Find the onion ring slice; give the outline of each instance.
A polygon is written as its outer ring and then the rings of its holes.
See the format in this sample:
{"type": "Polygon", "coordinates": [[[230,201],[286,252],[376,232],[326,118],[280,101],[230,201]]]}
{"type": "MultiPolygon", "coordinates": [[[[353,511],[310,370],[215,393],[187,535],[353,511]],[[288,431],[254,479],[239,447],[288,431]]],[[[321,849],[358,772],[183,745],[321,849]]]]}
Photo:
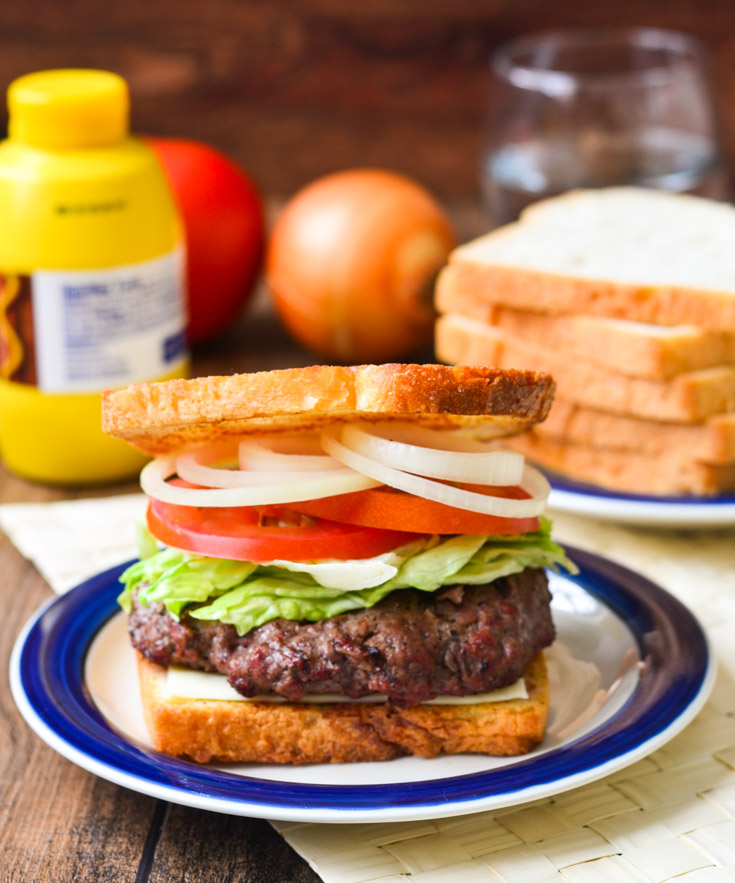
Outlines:
{"type": "Polygon", "coordinates": [[[327,452],[351,468],[380,482],[412,494],[462,509],[510,518],[521,518],[537,516],[543,512],[550,487],[543,475],[529,465],[525,465],[521,487],[531,495],[529,499],[518,500],[487,496],[385,466],[348,448],[338,437],[340,430],[330,429],[322,433],[322,444],[327,452]]]}
{"type": "Polygon", "coordinates": [[[520,453],[502,450],[465,452],[431,448],[389,439],[354,425],[347,425],[341,430],[340,441],[352,451],[390,468],[430,478],[486,485],[503,486],[517,486],[523,478],[524,458],[520,453]]]}
{"type": "MultiPolygon", "coordinates": [[[[270,483],[210,488],[191,488],[177,487],[166,480],[178,472],[176,456],[154,460],[147,464],[141,472],[140,482],[143,490],[150,496],[163,502],[186,506],[219,507],[284,504],[352,492],[377,486],[380,482],[347,469],[333,472],[299,473],[295,476],[288,476],[281,473],[270,473],[270,483]]],[[[238,477],[238,471],[221,469],[216,471],[238,477]]]]}
{"type": "Polygon", "coordinates": [[[238,447],[238,460],[241,469],[255,468],[268,470],[272,472],[290,472],[344,469],[343,465],[330,456],[314,451],[322,451],[317,438],[308,438],[299,446],[298,439],[271,437],[255,439],[251,438],[241,441],[238,447]],[[275,446],[296,448],[293,452],[274,450],[275,446]]]}
{"type": "Polygon", "coordinates": [[[335,481],[338,476],[355,476],[354,471],[330,457],[324,457],[336,465],[339,469],[303,471],[299,470],[291,472],[273,471],[263,468],[259,469],[211,467],[210,463],[222,463],[217,449],[205,448],[180,454],[176,459],[176,470],[179,476],[191,483],[209,488],[229,488],[250,487],[256,485],[269,485],[323,478],[328,481],[335,481]]]}
{"type": "Polygon", "coordinates": [[[488,453],[487,441],[504,435],[502,428],[497,427],[492,431],[488,428],[483,429],[483,438],[477,438],[477,428],[470,431],[463,429],[439,429],[397,421],[396,422],[371,424],[370,428],[372,433],[384,438],[388,437],[398,441],[419,446],[423,448],[432,448],[437,450],[468,453],[488,453]]]}

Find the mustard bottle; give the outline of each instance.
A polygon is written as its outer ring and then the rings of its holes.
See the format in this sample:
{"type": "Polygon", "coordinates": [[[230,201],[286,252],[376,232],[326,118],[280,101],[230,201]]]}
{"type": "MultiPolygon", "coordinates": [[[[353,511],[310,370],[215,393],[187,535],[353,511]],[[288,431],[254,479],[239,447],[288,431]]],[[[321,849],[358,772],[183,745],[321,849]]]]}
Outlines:
{"type": "Polygon", "coordinates": [[[183,228],[162,170],[150,148],[128,134],[129,98],[126,81],[110,72],[68,69],[32,73],[13,82],[8,90],[9,138],[0,144],[0,455],[9,469],[26,478],[47,483],[80,484],[119,480],[136,474],[144,459],[124,443],[104,435],[100,427],[100,391],[140,381],[185,376],[187,369],[183,228]]]}

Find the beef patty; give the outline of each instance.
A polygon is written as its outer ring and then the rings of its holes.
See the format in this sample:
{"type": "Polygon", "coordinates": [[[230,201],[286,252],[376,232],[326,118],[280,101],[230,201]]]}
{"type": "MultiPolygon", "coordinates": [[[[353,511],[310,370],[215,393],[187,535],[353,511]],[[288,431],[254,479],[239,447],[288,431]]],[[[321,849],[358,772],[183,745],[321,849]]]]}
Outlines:
{"type": "Polygon", "coordinates": [[[296,702],[307,693],[336,692],[355,699],[374,692],[386,694],[395,705],[411,706],[439,695],[467,695],[496,689],[517,681],[535,654],[554,640],[546,575],[543,570],[529,570],[480,586],[451,586],[433,594],[410,589],[396,590],[372,608],[356,610],[319,622],[273,620],[240,637],[233,626],[197,620],[184,612],[178,622],[158,603],[145,607],[135,599],[128,628],[134,647],[154,663],[221,672],[239,693],[248,696],[274,692],[296,702]]]}

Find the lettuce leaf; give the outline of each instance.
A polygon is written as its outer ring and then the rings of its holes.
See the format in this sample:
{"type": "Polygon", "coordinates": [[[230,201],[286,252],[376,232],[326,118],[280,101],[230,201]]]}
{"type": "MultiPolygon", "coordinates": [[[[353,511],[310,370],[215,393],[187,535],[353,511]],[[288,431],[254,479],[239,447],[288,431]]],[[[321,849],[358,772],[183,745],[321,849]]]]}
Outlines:
{"type": "Polygon", "coordinates": [[[118,600],[125,611],[130,612],[133,592],[137,591],[140,603],[162,602],[169,613],[178,618],[184,608],[191,604],[201,605],[187,612],[194,618],[232,624],[241,635],[276,618],[317,621],[354,609],[371,607],[394,590],[411,588],[432,593],[444,586],[458,584],[484,584],[528,568],[564,568],[573,572],[576,568],[550,536],[550,521],[542,519],[541,529],[533,533],[509,536],[467,536],[435,537],[429,542],[419,541],[391,552],[392,577],[375,586],[367,577],[362,586],[357,579],[347,592],[333,585],[331,577],[319,582],[319,575],[329,573],[323,565],[294,571],[279,566],[201,557],[169,548],[141,560],[126,570],[120,578],[126,587],[118,600]]]}

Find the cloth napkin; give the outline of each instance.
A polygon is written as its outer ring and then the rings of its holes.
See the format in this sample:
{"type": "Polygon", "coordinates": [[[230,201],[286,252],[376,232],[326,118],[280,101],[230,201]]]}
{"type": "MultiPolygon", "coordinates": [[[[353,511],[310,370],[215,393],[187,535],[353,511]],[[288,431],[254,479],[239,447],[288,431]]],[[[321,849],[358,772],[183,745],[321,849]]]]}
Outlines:
{"type": "Polygon", "coordinates": [[[62,594],[91,576],[137,556],[135,540],[135,525],[145,515],[146,497],[143,493],[104,498],[37,504],[7,504],[0,507],[0,525],[22,555],[34,563],[56,594],[62,594]]]}
{"type": "MultiPolygon", "coordinates": [[[[690,607],[704,626],[720,666],[714,693],[702,713],[681,735],[646,759],[597,783],[533,803],[451,819],[413,823],[362,825],[326,825],[278,822],[272,823],[327,883],[444,883],[455,878],[467,883],[547,883],[660,883],[676,879],[678,883],[723,883],[735,877],[735,531],[656,531],[553,513],[556,539],[603,555],[656,581],[690,607]]],[[[136,494],[118,497],[46,504],[11,504],[0,506],[0,525],[23,555],[33,561],[54,591],[61,593],[94,574],[135,556],[135,522],[144,514],[144,495],[136,494]]]]}

